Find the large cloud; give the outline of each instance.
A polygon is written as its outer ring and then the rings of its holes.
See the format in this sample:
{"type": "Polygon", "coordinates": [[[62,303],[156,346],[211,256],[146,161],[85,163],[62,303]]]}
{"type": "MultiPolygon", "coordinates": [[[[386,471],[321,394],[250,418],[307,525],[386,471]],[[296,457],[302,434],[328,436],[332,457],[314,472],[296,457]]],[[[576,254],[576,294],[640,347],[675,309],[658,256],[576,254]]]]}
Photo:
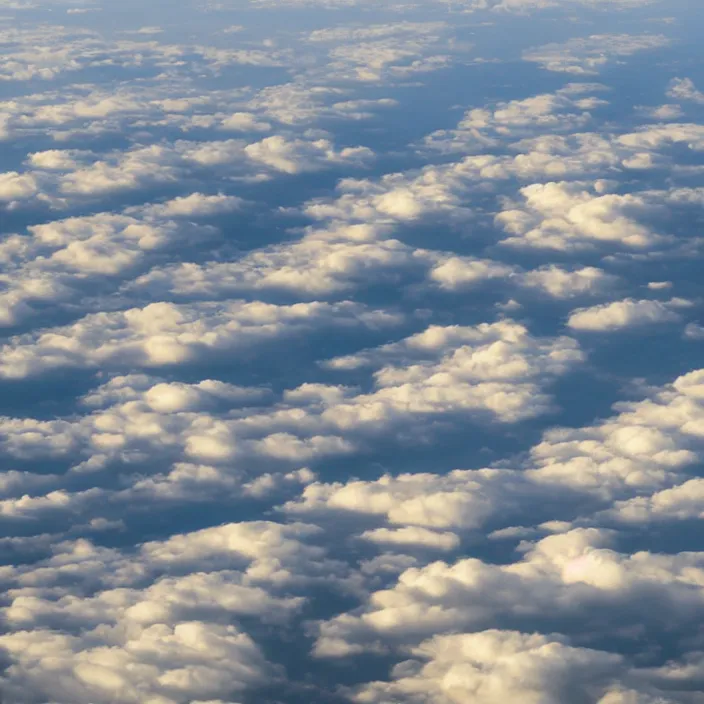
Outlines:
{"type": "Polygon", "coordinates": [[[479,631],[493,624],[522,629],[540,628],[549,632],[559,624],[564,631],[593,639],[608,638],[623,629],[622,639],[629,640],[627,627],[639,626],[647,631],[663,634],[675,625],[682,641],[693,634],[692,627],[704,608],[704,593],[701,588],[704,560],[703,553],[683,553],[673,556],[643,552],[626,556],[608,548],[609,535],[595,529],[580,529],[550,536],[524,548],[526,555],[519,562],[497,565],[470,558],[451,564],[440,562],[406,570],[391,588],[373,593],[360,612],[343,614],[321,623],[316,648],[317,656],[342,657],[359,652],[408,647],[434,634],[455,632],[461,629],[479,631]],[[665,610],[650,610],[645,602],[667,604],[665,610]]]}
{"type": "MultiPolygon", "coordinates": [[[[303,542],[317,531],[305,525],[283,526],[271,523],[240,523],[177,536],[163,542],[145,543],[134,557],[94,546],[85,540],[59,544],[53,548],[54,555],[41,564],[4,573],[3,582],[11,587],[3,614],[7,626],[0,642],[10,663],[2,679],[4,693],[17,701],[51,700],[108,702],[116,701],[159,704],[230,697],[253,687],[267,686],[283,677],[282,670],[269,663],[254,639],[232,620],[244,618],[282,626],[302,607],[303,598],[277,595],[283,584],[317,578],[310,570],[310,561],[325,563],[323,551],[303,542]],[[73,588],[67,588],[63,576],[71,573],[73,588]]],[[[327,574],[338,568],[328,561],[327,574]]]]}
{"type": "Polygon", "coordinates": [[[120,312],[91,314],[69,326],[16,337],[4,346],[0,375],[6,378],[21,378],[64,367],[143,367],[181,364],[215,354],[246,349],[258,344],[297,332],[308,331],[320,325],[346,326],[367,325],[373,326],[393,324],[397,319],[393,315],[348,302],[338,304],[306,303],[284,306],[235,300],[218,303],[202,303],[183,305],[161,302],[120,312]]]}

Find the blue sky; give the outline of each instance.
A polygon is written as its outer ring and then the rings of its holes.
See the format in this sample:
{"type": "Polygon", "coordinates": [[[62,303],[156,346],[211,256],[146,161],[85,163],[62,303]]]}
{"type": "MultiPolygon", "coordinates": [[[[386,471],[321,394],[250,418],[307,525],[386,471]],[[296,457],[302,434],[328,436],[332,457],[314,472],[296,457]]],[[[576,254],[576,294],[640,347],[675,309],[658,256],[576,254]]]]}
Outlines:
{"type": "Polygon", "coordinates": [[[0,673],[0,700],[6,704],[696,704],[704,703],[704,548],[700,536],[704,512],[703,223],[704,83],[701,46],[702,8],[680,0],[197,0],[111,3],[106,0],[0,0],[0,673]]]}

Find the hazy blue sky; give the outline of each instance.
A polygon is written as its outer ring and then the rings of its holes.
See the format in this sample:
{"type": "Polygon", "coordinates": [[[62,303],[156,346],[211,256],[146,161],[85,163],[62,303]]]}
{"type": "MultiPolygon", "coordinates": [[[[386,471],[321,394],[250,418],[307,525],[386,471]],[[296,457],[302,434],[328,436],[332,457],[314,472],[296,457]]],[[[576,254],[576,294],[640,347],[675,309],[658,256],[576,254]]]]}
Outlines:
{"type": "Polygon", "coordinates": [[[0,667],[1,704],[704,704],[704,214],[704,4],[688,0],[0,0],[0,667]]]}

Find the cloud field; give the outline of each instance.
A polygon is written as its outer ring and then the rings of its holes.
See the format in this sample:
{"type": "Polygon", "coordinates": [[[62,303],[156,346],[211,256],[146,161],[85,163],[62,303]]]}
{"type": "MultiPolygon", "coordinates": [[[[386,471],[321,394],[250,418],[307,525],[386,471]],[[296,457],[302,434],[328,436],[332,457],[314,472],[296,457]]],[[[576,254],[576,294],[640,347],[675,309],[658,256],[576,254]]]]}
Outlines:
{"type": "Polygon", "coordinates": [[[22,704],[704,704],[704,319],[704,165],[704,73],[701,68],[701,13],[680,0],[199,0],[111,3],[106,0],[0,0],[0,703],[22,704]]]}

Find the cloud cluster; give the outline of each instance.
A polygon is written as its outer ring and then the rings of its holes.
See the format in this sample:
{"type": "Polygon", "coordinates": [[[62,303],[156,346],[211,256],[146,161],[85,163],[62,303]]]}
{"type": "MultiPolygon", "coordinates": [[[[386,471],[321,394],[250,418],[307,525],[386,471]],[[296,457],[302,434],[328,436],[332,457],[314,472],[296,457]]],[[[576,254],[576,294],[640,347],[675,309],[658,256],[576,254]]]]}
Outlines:
{"type": "MultiPolygon", "coordinates": [[[[168,704],[186,701],[225,699],[282,678],[282,669],[268,662],[261,648],[237,621],[257,621],[282,627],[302,606],[304,598],[281,595],[283,585],[296,582],[307,562],[326,563],[322,550],[306,542],[317,530],[309,526],[256,522],[224,525],[144,544],[133,557],[83,540],[61,542],[53,548],[53,555],[34,566],[6,571],[2,576],[8,598],[2,617],[11,629],[0,638],[0,645],[13,663],[4,675],[3,693],[20,702],[28,692],[55,700],[168,704]],[[73,588],[66,587],[65,576],[72,575],[73,588]]],[[[309,571],[303,581],[316,578],[309,571]]]]}
{"type": "Polygon", "coordinates": [[[704,371],[699,369],[702,170],[704,131],[696,111],[702,99],[681,10],[637,0],[435,0],[381,4],[360,0],[205,0],[164,13],[145,5],[141,14],[91,2],[0,2],[0,133],[4,158],[0,175],[0,525],[1,699],[18,704],[243,704],[354,702],[370,704],[700,704],[704,669],[704,559],[695,530],[704,513],[704,371]]]}

